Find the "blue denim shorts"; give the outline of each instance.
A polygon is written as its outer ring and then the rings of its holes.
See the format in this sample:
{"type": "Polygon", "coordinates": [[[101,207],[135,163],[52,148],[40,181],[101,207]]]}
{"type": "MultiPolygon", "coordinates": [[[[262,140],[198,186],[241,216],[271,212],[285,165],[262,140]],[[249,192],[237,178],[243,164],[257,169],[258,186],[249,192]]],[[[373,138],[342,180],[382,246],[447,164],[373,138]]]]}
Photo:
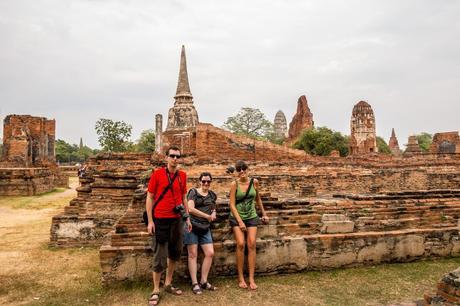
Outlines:
{"type": "Polygon", "coordinates": [[[203,235],[197,235],[191,231],[190,233],[185,226],[184,228],[184,236],[183,241],[184,245],[190,245],[197,244],[201,245],[214,243],[213,242],[212,236],[210,228],[207,232],[207,233],[203,235]]]}

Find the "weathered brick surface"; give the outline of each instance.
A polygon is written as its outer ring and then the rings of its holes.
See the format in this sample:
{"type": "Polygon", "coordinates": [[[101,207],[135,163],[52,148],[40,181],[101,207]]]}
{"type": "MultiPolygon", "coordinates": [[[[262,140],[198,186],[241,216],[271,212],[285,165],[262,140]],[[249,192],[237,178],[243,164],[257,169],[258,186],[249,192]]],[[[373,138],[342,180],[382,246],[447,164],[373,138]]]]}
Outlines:
{"type": "Polygon", "coordinates": [[[437,290],[435,294],[431,294],[427,293],[424,297],[425,305],[442,305],[447,306],[456,305],[460,305],[460,268],[457,269],[448,273],[443,276],[437,285],[437,290]]]}
{"type": "Polygon", "coordinates": [[[460,137],[458,132],[446,132],[444,133],[438,133],[434,134],[431,146],[430,147],[430,153],[460,153],[460,137]]]}
{"type": "Polygon", "coordinates": [[[150,159],[150,154],[136,154],[132,153],[122,154],[111,154],[107,153],[92,157],[87,161],[88,169],[85,176],[80,179],[80,185],[77,189],[77,198],[73,199],[65,209],[63,213],[52,218],[50,245],[61,247],[68,247],[90,245],[100,245],[104,236],[111,230],[116,222],[125,212],[132,198],[134,191],[142,180],[149,175],[156,161],[150,159]]]}
{"type": "Polygon", "coordinates": [[[299,97],[297,104],[297,108],[296,112],[291,121],[289,125],[288,136],[288,142],[291,143],[295,141],[301,134],[303,130],[311,128],[314,126],[313,115],[309,109],[307,100],[305,94],[299,97]]]}
{"type": "Polygon", "coordinates": [[[27,115],[8,115],[4,120],[3,154],[0,163],[0,195],[34,195],[50,191],[57,187],[69,187],[68,175],[58,169],[55,162],[54,144],[55,138],[55,121],[40,117],[35,117],[27,115]]]}
{"type": "Polygon", "coordinates": [[[28,115],[7,115],[4,120],[3,141],[3,148],[2,163],[6,166],[25,167],[42,166],[55,163],[54,147],[55,135],[55,120],[49,120],[43,117],[35,117],[28,115]]]}

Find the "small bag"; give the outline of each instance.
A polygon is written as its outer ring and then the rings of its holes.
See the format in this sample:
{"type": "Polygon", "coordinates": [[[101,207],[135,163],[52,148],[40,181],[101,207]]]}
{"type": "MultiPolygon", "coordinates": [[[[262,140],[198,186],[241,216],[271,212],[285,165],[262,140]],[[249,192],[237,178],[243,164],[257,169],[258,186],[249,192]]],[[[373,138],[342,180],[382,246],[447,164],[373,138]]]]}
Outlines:
{"type": "Polygon", "coordinates": [[[192,232],[195,234],[199,236],[205,235],[208,231],[210,227],[210,223],[209,222],[203,223],[191,219],[192,227],[192,232]]]}

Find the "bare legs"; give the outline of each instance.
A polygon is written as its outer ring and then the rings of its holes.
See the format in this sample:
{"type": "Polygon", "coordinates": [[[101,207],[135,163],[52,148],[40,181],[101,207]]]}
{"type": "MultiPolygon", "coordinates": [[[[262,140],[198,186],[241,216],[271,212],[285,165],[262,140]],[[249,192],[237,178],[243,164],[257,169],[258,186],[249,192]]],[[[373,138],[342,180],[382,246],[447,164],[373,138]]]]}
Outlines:
{"type": "Polygon", "coordinates": [[[212,242],[211,244],[207,244],[201,245],[204,255],[205,256],[202,264],[201,273],[201,282],[202,284],[207,282],[209,272],[211,267],[214,254],[214,250],[212,242]]]}
{"type": "MultiPolygon", "coordinates": [[[[211,267],[214,254],[213,243],[201,245],[204,255],[204,259],[201,268],[201,283],[207,282],[208,275],[211,267]]],[[[198,246],[195,244],[191,245],[187,245],[188,253],[188,263],[189,271],[192,283],[193,284],[197,283],[197,256],[198,246]]]]}
{"type": "MultiPolygon", "coordinates": [[[[233,227],[233,231],[236,243],[236,259],[238,275],[238,282],[239,287],[244,289],[248,288],[248,286],[245,281],[243,272],[244,258],[245,239],[244,234],[239,227],[233,227]]],[[[248,227],[247,230],[248,261],[249,279],[249,288],[254,290],[258,288],[257,287],[254,278],[256,259],[256,241],[257,227],[248,227]]]]}

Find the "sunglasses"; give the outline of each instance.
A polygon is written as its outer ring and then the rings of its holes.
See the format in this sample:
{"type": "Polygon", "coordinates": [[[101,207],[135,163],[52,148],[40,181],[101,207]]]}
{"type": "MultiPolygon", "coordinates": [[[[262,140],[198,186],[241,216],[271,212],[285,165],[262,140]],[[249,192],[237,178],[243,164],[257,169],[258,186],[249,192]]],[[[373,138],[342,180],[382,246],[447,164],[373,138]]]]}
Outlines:
{"type": "Polygon", "coordinates": [[[240,168],[236,168],[236,171],[239,172],[245,171],[249,168],[244,166],[240,168]]]}
{"type": "Polygon", "coordinates": [[[204,184],[210,184],[211,182],[211,180],[201,180],[201,183],[204,184]]]}
{"type": "Polygon", "coordinates": [[[175,159],[173,158],[180,159],[181,157],[181,155],[171,154],[168,155],[169,157],[175,159]]]}

